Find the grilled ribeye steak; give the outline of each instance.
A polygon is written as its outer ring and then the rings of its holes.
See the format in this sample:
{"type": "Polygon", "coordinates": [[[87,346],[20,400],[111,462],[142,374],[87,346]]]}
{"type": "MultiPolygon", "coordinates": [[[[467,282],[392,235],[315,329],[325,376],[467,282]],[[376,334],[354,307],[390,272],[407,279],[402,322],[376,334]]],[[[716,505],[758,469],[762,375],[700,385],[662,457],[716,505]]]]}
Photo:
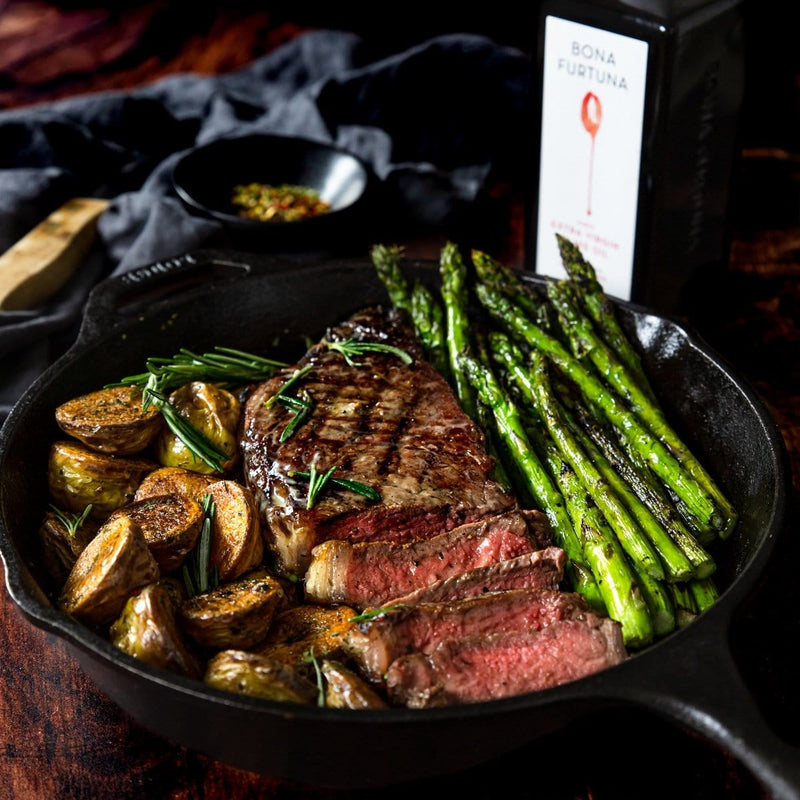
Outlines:
{"type": "Polygon", "coordinates": [[[539,630],[507,632],[445,640],[428,653],[413,653],[394,660],[387,671],[386,679],[389,695],[393,703],[415,708],[481,702],[541,690],[572,681],[622,662],[627,658],[619,624],[607,618],[592,615],[582,619],[564,619],[539,630]]]}
{"type": "Polygon", "coordinates": [[[426,539],[402,543],[386,541],[351,543],[339,540],[327,541],[314,548],[305,578],[305,596],[313,602],[326,603],[344,603],[358,609],[381,605],[397,597],[473,569],[496,564],[550,545],[552,534],[545,516],[538,512],[511,510],[462,525],[426,539]]]}
{"type": "Polygon", "coordinates": [[[266,526],[265,535],[281,569],[301,576],[305,571],[313,547],[332,538],[353,542],[383,540],[402,542],[430,537],[472,520],[515,507],[515,499],[490,478],[494,460],[486,453],[483,434],[462,410],[448,383],[424,360],[418,340],[397,312],[368,308],[335,327],[297,363],[255,388],[245,403],[241,440],[245,481],[257,498],[266,526]],[[297,389],[313,402],[313,411],[287,440],[280,437],[293,415],[292,410],[268,401],[296,371],[310,365],[297,389]],[[311,508],[307,508],[308,481],[292,473],[309,470],[313,463],[321,474],[336,466],[335,477],[365,483],[381,492],[377,503],[349,490],[328,485],[311,508]],[[415,360],[409,365],[392,353],[370,352],[358,356],[354,366],[326,344],[350,339],[387,344],[406,350],[415,360]]]}
{"type": "Polygon", "coordinates": [[[394,660],[413,652],[431,655],[443,641],[486,638],[503,633],[538,631],[565,619],[593,620],[597,617],[581,594],[566,591],[534,589],[513,589],[450,602],[423,603],[408,607],[388,606],[386,612],[359,623],[347,635],[347,646],[363,671],[372,681],[379,681],[394,660]]]}
{"type": "Polygon", "coordinates": [[[549,546],[523,555],[467,570],[454,576],[438,580],[429,585],[388,601],[385,605],[415,605],[421,603],[441,602],[466,599],[488,593],[514,589],[558,589],[563,578],[567,557],[565,551],[555,546],[549,546]]]}

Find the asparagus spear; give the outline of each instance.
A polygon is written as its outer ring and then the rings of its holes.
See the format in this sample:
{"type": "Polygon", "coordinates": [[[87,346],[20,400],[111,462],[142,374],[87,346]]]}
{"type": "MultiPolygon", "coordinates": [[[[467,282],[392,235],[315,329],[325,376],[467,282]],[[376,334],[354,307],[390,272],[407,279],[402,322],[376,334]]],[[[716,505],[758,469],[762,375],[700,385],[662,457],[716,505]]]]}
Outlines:
{"type": "Polygon", "coordinates": [[[652,434],[629,409],[555,339],[525,317],[520,308],[484,284],[477,284],[476,291],[478,298],[487,310],[517,337],[548,356],[578,387],[588,402],[596,404],[611,424],[617,427],[630,443],[652,467],[654,473],[680,497],[698,521],[698,529],[723,531],[727,523],[713,499],[682,466],[665,445],[652,434]]]}
{"type": "Polygon", "coordinates": [[[426,357],[443,377],[448,378],[450,374],[450,369],[446,338],[446,325],[443,309],[431,290],[418,280],[411,289],[410,310],[412,321],[426,353],[426,357]]]}
{"type": "Polygon", "coordinates": [[[694,599],[697,608],[697,612],[701,613],[713,605],[719,597],[719,591],[714,581],[710,578],[705,579],[690,581],[688,587],[694,599]]]}
{"type": "Polygon", "coordinates": [[[719,534],[725,538],[731,531],[737,516],[732,506],[711,477],[669,423],[660,407],[642,387],[640,380],[627,369],[604,344],[593,330],[590,320],[581,313],[570,286],[566,282],[550,281],[548,285],[548,295],[558,311],[564,329],[573,347],[573,353],[586,352],[598,371],[629,405],[655,436],[665,443],[672,453],[685,469],[714,501],[723,519],[719,534]]]}
{"type": "Polygon", "coordinates": [[[604,339],[630,371],[637,377],[645,389],[654,398],[654,394],[644,371],[640,356],[619,324],[614,306],[606,294],[597,278],[593,266],[585,260],[579,248],[562,235],[556,234],[557,241],[563,265],[570,278],[580,289],[580,297],[583,307],[598,327],[604,339]]]}
{"type": "Polygon", "coordinates": [[[594,607],[604,608],[603,600],[593,576],[584,562],[582,543],[575,531],[568,514],[563,496],[554,484],[527,436],[521,415],[491,370],[473,356],[463,354],[460,359],[464,371],[481,400],[492,410],[499,435],[535,503],[547,516],[551,526],[556,544],[565,551],[569,559],[568,570],[573,587],[585,596],[594,607]]]}
{"type": "MultiPolygon", "coordinates": [[[[626,645],[633,647],[643,646],[651,642],[656,631],[646,600],[636,576],[614,533],[582,483],[549,436],[534,424],[528,430],[531,441],[542,456],[553,480],[560,489],[574,528],[582,542],[584,558],[594,576],[609,616],[620,623],[626,645]]],[[[664,620],[659,616],[658,623],[662,633],[665,629],[664,620]]]]}
{"type": "Polygon", "coordinates": [[[461,355],[469,355],[471,351],[469,331],[467,270],[466,265],[456,245],[448,241],[442,249],[440,257],[440,271],[442,279],[441,291],[445,311],[447,334],[447,344],[453,387],[463,409],[473,420],[478,421],[476,396],[474,387],[464,373],[460,361],[461,355]]]}
{"type": "Polygon", "coordinates": [[[378,276],[386,289],[394,308],[404,309],[411,315],[411,291],[405,276],[402,271],[401,263],[404,252],[402,246],[375,244],[369,251],[378,276]]]}

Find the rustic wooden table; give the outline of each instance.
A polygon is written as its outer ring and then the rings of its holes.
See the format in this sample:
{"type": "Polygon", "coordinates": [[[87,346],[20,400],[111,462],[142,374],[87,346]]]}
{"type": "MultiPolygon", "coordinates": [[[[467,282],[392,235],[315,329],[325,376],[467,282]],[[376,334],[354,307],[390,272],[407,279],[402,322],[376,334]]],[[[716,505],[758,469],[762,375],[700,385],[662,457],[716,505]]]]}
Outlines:
{"type": "MultiPolygon", "coordinates": [[[[762,395],[782,429],[790,456],[794,482],[789,524],[759,591],[736,623],[733,645],[741,670],[768,721],[788,741],[799,743],[795,721],[800,711],[793,643],[800,639],[800,590],[794,567],[800,560],[800,541],[793,535],[800,517],[800,144],[781,127],[787,121],[797,123],[799,91],[794,73],[783,76],[786,106],[776,110],[772,101],[752,102],[744,128],[744,146],[737,171],[734,219],[735,234],[727,267],[712,304],[699,309],[689,320],[762,395]]],[[[348,791],[293,785],[234,769],[142,729],[95,687],[60,641],[28,624],[2,588],[0,592],[0,794],[13,800],[77,800],[81,798],[226,798],[364,798],[376,796],[376,790],[348,791]]],[[[138,3],[113,12],[94,4],[58,6],[40,2],[9,2],[0,8],[0,106],[11,107],[114,86],[131,86],[180,68],[214,72],[237,67],[303,29],[303,24],[281,20],[245,3],[212,9],[203,3],[192,30],[175,37],[180,25],[165,2],[138,3]],[[65,44],[82,44],[80,60],[65,44]]],[[[643,712],[618,711],[593,715],[502,759],[442,779],[381,788],[382,798],[441,793],[472,798],[536,797],[569,800],[670,797],[748,800],[765,796],[751,774],[727,753],[691,733],[643,712]]],[[[512,218],[505,256],[513,261],[522,257],[512,218]]],[[[420,256],[438,242],[417,243],[420,256]]]]}

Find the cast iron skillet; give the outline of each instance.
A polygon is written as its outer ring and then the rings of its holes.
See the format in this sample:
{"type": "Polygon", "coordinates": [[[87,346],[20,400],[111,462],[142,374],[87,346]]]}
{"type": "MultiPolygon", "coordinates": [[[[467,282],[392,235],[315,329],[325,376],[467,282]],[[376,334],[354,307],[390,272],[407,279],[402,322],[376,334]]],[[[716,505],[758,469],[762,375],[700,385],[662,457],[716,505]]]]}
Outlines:
{"type": "MultiPolygon", "coordinates": [[[[183,346],[198,351],[222,344],[289,359],[302,353],[306,336],[315,337],[359,307],[387,300],[370,264],[343,260],[300,268],[249,255],[205,251],[145,267],[102,284],[91,294],[77,343],[22,396],[0,433],[0,543],[10,595],[33,624],[61,636],[98,686],[142,725],[165,737],[239,767],[277,777],[330,786],[374,786],[448,773],[506,753],[591,711],[618,706],[640,706],[696,730],[741,759],[777,798],[800,798],[799,752],[775,737],[762,720],[734,664],[727,639],[733,615],[761,575],[782,525],[786,500],[786,457],[780,436],[760,401],[705,347],[675,323],[621,303],[623,320],[644,351],[645,361],[673,417],[739,508],[741,521],[734,537],[716,551],[722,595],[717,604],[694,622],[621,665],[561,687],[499,701],[445,709],[356,712],[272,703],[213,690],[135,661],[51,606],[32,545],[45,504],[45,467],[49,443],[58,435],[53,419],[54,407],[67,399],[143,369],[147,356],[170,356],[183,346]]],[[[436,272],[433,264],[414,264],[414,274],[432,279],[436,272]]]]}

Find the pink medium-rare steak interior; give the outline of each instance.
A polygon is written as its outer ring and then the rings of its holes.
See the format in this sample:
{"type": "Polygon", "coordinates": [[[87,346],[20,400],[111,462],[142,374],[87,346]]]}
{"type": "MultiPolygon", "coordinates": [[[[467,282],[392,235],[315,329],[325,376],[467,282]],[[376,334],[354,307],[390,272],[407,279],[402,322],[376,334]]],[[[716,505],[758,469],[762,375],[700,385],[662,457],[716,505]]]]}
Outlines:
{"type": "Polygon", "coordinates": [[[254,389],[246,401],[241,439],[245,480],[257,498],[266,525],[265,535],[281,569],[301,576],[305,572],[313,546],[333,538],[351,542],[382,540],[409,541],[435,535],[468,521],[515,507],[515,499],[490,478],[494,460],[486,453],[483,433],[461,409],[448,383],[421,356],[420,344],[395,312],[367,309],[332,329],[297,363],[254,389]],[[312,507],[307,509],[308,481],[292,475],[294,471],[308,471],[313,463],[320,473],[336,466],[336,477],[363,482],[380,492],[381,500],[377,503],[345,489],[327,489],[312,507]],[[313,411],[291,437],[282,442],[281,436],[293,412],[269,400],[300,367],[312,366],[296,388],[313,402],[313,411]],[[359,355],[351,366],[340,353],[330,350],[325,342],[351,339],[390,344],[408,352],[415,360],[409,365],[393,354],[374,352],[359,355]]]}
{"type": "Polygon", "coordinates": [[[551,531],[544,515],[532,516],[515,510],[482,518],[429,538],[402,543],[388,541],[351,543],[338,540],[325,542],[314,548],[305,579],[306,598],[319,603],[344,603],[358,609],[381,605],[400,595],[427,587],[441,580],[454,577],[472,569],[496,564],[544,547],[551,541],[551,531]]]}

